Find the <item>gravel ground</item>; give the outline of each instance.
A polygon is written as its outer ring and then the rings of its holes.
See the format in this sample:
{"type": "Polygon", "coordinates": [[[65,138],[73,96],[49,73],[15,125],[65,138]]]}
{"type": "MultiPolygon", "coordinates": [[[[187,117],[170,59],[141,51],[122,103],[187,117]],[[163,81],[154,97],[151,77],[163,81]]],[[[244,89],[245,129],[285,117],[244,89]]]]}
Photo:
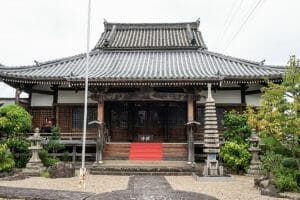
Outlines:
{"type": "Polygon", "coordinates": [[[221,200],[268,200],[275,199],[277,200],[281,198],[274,198],[260,195],[260,191],[253,187],[253,178],[244,176],[235,176],[231,179],[227,180],[198,181],[195,181],[193,177],[189,176],[166,176],[166,179],[173,188],[173,189],[186,191],[195,192],[206,194],[217,198],[221,200]]]}
{"type": "MultiPolygon", "coordinates": [[[[222,200],[257,200],[264,200],[279,199],[260,195],[260,193],[257,189],[253,187],[253,178],[244,176],[235,176],[231,179],[223,180],[215,180],[195,181],[192,176],[166,176],[165,178],[174,190],[192,192],[200,193],[212,196],[222,200]]],[[[128,176],[115,176],[93,175],[87,175],[87,182],[85,190],[79,185],[79,177],[54,179],[39,177],[32,177],[27,179],[14,181],[0,181],[0,186],[16,187],[25,188],[48,189],[84,192],[101,193],[107,193],[119,190],[127,190],[129,178],[128,176]]]]}
{"type": "Polygon", "coordinates": [[[85,192],[91,192],[98,193],[111,192],[117,190],[123,190],[127,189],[129,177],[125,176],[115,176],[93,175],[87,175],[87,181],[85,191],[83,187],[80,187],[79,181],[79,177],[67,178],[61,178],[53,179],[41,177],[33,177],[26,179],[15,181],[0,181],[0,186],[16,187],[27,188],[48,189],[59,190],[76,191],[85,192]]]}

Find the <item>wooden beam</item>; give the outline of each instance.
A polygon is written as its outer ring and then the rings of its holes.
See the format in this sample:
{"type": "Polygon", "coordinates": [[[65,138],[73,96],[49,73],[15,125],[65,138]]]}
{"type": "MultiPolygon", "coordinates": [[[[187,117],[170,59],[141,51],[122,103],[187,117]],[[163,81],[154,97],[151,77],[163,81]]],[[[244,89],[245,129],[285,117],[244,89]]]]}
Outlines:
{"type": "Polygon", "coordinates": [[[30,91],[33,93],[43,94],[48,95],[54,95],[54,92],[52,91],[46,91],[33,89],[30,91]]]}
{"type": "Polygon", "coordinates": [[[258,94],[262,93],[261,90],[253,90],[251,91],[247,91],[246,90],[245,95],[258,94]]]}

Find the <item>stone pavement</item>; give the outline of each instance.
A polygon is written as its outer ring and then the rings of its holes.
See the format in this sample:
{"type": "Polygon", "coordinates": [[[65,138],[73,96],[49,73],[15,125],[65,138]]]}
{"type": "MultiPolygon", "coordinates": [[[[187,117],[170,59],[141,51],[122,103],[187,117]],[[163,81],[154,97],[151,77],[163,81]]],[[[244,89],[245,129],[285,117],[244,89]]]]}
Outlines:
{"type": "Polygon", "coordinates": [[[37,199],[44,200],[56,200],[60,199],[71,200],[82,200],[92,195],[94,195],[94,193],[79,192],[67,191],[52,190],[40,189],[19,188],[11,187],[6,187],[0,186],[0,199],[3,198],[12,199],[10,198],[30,199],[34,200],[32,199],[39,200],[37,199]]]}
{"type": "Polygon", "coordinates": [[[114,191],[113,192],[96,194],[92,193],[74,192],[54,190],[28,189],[22,188],[0,187],[0,197],[13,198],[18,197],[28,199],[63,199],[84,200],[82,199],[91,200],[153,200],[216,200],[216,198],[202,194],[190,192],[179,191],[173,190],[169,184],[163,176],[131,176],[129,180],[128,187],[126,190],[114,191]]]}

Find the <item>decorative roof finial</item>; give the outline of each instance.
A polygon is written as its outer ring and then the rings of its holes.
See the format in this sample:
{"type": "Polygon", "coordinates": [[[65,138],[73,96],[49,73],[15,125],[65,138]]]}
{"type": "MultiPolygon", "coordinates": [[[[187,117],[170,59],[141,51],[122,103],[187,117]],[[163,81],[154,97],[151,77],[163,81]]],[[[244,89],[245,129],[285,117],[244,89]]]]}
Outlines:
{"type": "Polygon", "coordinates": [[[196,22],[199,27],[200,23],[200,16],[196,21],[196,22]]]}
{"type": "Polygon", "coordinates": [[[37,67],[40,67],[40,63],[38,61],[34,60],[35,63],[37,67]]]}
{"type": "Polygon", "coordinates": [[[104,17],[103,19],[103,23],[106,24],[108,23],[106,19],[104,17]]]}
{"type": "Polygon", "coordinates": [[[260,63],[259,65],[264,65],[264,62],[267,60],[263,59],[260,63]]]}

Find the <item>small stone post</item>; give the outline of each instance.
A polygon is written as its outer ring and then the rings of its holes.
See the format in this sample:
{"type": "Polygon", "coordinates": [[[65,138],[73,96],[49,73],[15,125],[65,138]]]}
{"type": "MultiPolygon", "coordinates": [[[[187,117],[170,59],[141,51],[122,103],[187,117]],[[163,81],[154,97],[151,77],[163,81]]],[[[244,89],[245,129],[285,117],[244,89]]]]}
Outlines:
{"type": "Polygon", "coordinates": [[[252,131],[251,135],[249,139],[250,143],[250,148],[248,149],[251,153],[252,154],[252,158],[250,164],[250,166],[247,172],[248,175],[259,175],[260,173],[260,164],[259,155],[258,155],[261,150],[259,147],[259,138],[256,133],[256,130],[254,129],[252,129],[252,131]]]}
{"type": "Polygon", "coordinates": [[[26,168],[23,169],[23,171],[26,175],[33,176],[40,176],[41,172],[45,170],[46,169],[41,161],[39,157],[39,152],[42,148],[41,144],[42,138],[40,135],[39,130],[39,128],[36,128],[34,132],[35,132],[34,135],[29,137],[28,140],[31,141],[31,146],[28,148],[31,150],[32,154],[32,156],[28,163],[27,162],[26,168]]]}

